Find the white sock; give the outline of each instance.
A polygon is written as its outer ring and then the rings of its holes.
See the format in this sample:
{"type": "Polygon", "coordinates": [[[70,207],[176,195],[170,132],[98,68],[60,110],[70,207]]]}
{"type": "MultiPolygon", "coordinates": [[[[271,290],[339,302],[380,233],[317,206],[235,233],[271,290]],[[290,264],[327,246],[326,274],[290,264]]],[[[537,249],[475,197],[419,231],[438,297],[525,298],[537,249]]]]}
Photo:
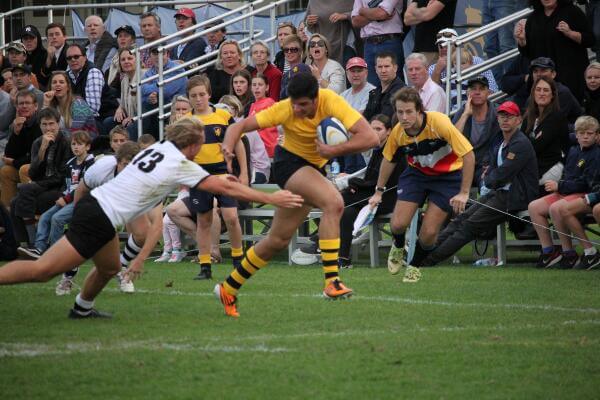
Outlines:
{"type": "Polygon", "coordinates": [[[80,293],[76,296],[75,302],[77,305],[84,309],[85,309],[89,310],[93,308],[94,304],[94,301],[89,301],[82,299],[80,293]]]}
{"type": "Polygon", "coordinates": [[[595,247],[592,247],[584,249],[584,254],[587,255],[595,255],[597,253],[597,249],[595,247]]]}

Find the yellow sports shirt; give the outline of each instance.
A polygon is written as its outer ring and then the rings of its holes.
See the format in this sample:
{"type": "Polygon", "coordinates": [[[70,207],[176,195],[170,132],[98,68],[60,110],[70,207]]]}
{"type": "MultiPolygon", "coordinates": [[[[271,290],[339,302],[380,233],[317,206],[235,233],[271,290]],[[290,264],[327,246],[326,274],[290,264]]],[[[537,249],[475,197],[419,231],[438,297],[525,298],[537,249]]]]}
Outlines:
{"type": "Polygon", "coordinates": [[[205,142],[194,158],[194,162],[202,166],[204,169],[213,174],[218,174],[227,173],[227,167],[220,146],[223,141],[227,127],[231,124],[235,122],[231,115],[226,110],[213,108],[213,113],[202,115],[196,115],[188,114],[188,116],[192,116],[199,119],[205,125],[205,142]]]}

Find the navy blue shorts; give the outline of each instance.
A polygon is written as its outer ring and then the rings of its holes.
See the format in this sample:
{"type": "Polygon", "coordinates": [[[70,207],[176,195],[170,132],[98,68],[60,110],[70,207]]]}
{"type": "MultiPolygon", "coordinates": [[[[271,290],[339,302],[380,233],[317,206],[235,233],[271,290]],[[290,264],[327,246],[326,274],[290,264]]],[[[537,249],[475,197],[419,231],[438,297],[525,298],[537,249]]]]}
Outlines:
{"type": "Polygon", "coordinates": [[[184,198],[183,201],[186,206],[192,215],[199,213],[202,214],[211,211],[214,207],[214,201],[216,198],[219,208],[237,208],[238,204],[237,200],[229,196],[223,195],[218,195],[205,191],[199,190],[195,188],[191,188],[189,197],[184,198]]]}
{"type": "Polygon", "coordinates": [[[397,190],[397,196],[398,200],[416,203],[422,206],[427,198],[445,212],[452,212],[452,208],[449,202],[449,200],[460,192],[462,177],[461,171],[457,171],[441,175],[432,176],[424,174],[415,168],[408,166],[402,173],[399,178],[397,190]]]}
{"type": "Polygon", "coordinates": [[[312,167],[324,176],[326,176],[325,170],[316,166],[303,158],[293,153],[292,153],[280,146],[276,146],[274,152],[274,159],[272,167],[272,173],[274,182],[281,188],[284,189],[285,185],[291,176],[300,169],[306,166],[312,167]]]}

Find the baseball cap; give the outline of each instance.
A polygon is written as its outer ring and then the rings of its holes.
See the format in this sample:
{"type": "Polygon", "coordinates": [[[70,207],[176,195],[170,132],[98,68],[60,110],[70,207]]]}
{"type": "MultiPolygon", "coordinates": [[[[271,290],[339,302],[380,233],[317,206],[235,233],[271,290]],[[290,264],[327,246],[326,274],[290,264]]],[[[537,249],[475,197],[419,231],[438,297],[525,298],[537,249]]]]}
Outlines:
{"type": "Polygon", "coordinates": [[[189,8],[182,8],[178,9],[174,16],[175,17],[177,17],[179,15],[189,18],[196,19],[196,18],[195,14],[193,10],[189,8]]]}
{"type": "Polygon", "coordinates": [[[444,42],[456,37],[458,37],[458,35],[457,31],[451,28],[445,28],[441,30],[436,34],[436,45],[444,42]]]}
{"type": "Polygon", "coordinates": [[[488,78],[482,75],[478,75],[480,76],[476,76],[468,80],[467,87],[471,87],[473,85],[477,83],[481,84],[489,88],[489,83],[488,78]]]}
{"type": "Polygon", "coordinates": [[[37,28],[33,25],[27,25],[22,29],[21,34],[21,38],[28,36],[32,37],[36,37],[36,38],[40,36],[40,34],[37,28]]]}
{"type": "Polygon", "coordinates": [[[132,26],[128,25],[122,25],[115,30],[114,33],[115,36],[118,36],[120,32],[125,32],[135,38],[136,37],[136,33],[132,26]]]}
{"type": "Polygon", "coordinates": [[[530,70],[537,67],[540,68],[550,69],[554,70],[556,69],[554,61],[550,58],[546,57],[540,57],[533,59],[530,63],[530,70]]]}
{"type": "Polygon", "coordinates": [[[301,63],[289,69],[289,76],[290,78],[300,73],[307,73],[312,74],[312,71],[309,66],[303,63],[301,63]]]}
{"type": "Polygon", "coordinates": [[[497,113],[503,112],[511,115],[520,116],[520,110],[517,104],[511,101],[507,101],[503,103],[497,108],[497,113]]]}
{"type": "Polygon", "coordinates": [[[14,72],[16,70],[21,70],[29,74],[31,74],[32,70],[31,71],[31,66],[26,64],[16,64],[10,69],[14,72]]]}
{"type": "Polygon", "coordinates": [[[346,65],[346,70],[347,70],[354,67],[358,67],[367,68],[367,64],[365,60],[363,58],[359,57],[354,57],[350,59],[349,59],[346,65]]]}
{"type": "Polygon", "coordinates": [[[19,42],[12,42],[7,46],[6,50],[7,52],[11,50],[14,50],[21,53],[26,53],[26,50],[23,44],[19,42]]]}

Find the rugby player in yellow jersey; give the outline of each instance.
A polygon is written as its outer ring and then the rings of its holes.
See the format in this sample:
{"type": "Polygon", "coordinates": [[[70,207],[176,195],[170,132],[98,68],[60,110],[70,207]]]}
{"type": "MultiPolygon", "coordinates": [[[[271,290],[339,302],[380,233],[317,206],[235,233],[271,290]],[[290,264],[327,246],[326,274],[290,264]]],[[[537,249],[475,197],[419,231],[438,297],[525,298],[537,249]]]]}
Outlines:
{"type": "Polygon", "coordinates": [[[227,315],[235,317],[239,316],[236,305],[237,294],[244,282],[265,265],[277,253],[286,247],[294,233],[314,206],[323,212],[319,226],[319,245],[321,250],[325,280],[324,297],[332,299],[349,297],[353,291],[341,282],[338,275],[339,225],[344,205],[341,195],[331,182],[326,179],[323,169],[328,159],[366,150],[379,144],[378,137],[366,120],[341,97],[329,89],[320,89],[317,80],[309,73],[299,73],[290,79],[287,90],[289,97],[258,113],[230,126],[222,145],[223,154],[230,160],[233,156],[233,150],[242,133],[281,125],[283,129],[283,143],[274,150],[273,177],[279,186],[302,196],[305,202],[304,206],[294,210],[277,207],[269,234],[248,250],[240,266],[235,268],[223,283],[215,285],[215,293],[223,305],[227,315]],[[334,117],[340,120],[351,135],[350,141],[334,146],[323,144],[317,140],[316,129],[320,122],[326,117],[334,117]]]}
{"type": "Polygon", "coordinates": [[[384,186],[400,157],[407,157],[408,166],[399,177],[397,189],[398,199],[394,208],[391,226],[394,240],[388,258],[388,270],[395,276],[406,263],[404,259],[405,232],[418,208],[427,200],[427,207],[418,237],[411,265],[407,266],[403,282],[417,282],[420,278],[418,267],[433,248],[441,226],[450,212],[460,213],[464,211],[473,177],[475,161],[472,145],[455,127],[445,114],[425,111],[420,95],[416,89],[406,87],[399,90],[392,98],[399,123],[393,128],[385,146],[375,193],[369,201],[371,205],[380,204],[383,193],[387,190],[384,186]]]}

